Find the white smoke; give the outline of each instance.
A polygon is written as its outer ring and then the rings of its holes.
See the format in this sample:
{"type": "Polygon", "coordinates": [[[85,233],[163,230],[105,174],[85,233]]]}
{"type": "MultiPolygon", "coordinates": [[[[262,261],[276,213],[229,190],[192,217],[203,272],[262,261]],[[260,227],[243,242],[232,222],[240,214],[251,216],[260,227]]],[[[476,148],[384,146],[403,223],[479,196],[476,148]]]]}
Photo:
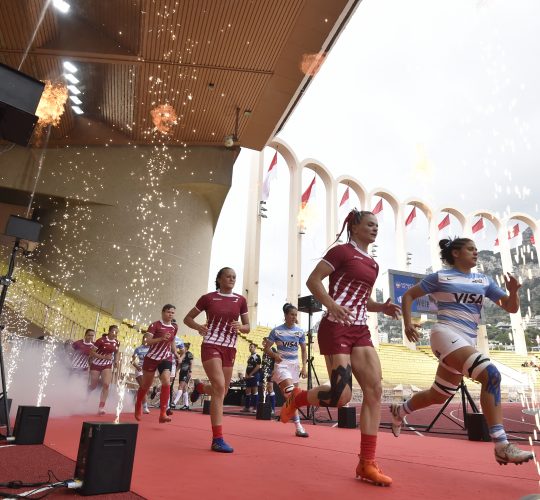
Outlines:
{"type": "MultiPolygon", "coordinates": [[[[55,343],[50,360],[46,365],[51,366],[46,385],[42,389],[41,400],[39,406],[49,406],[51,417],[65,417],[73,415],[93,415],[97,414],[99,398],[101,390],[100,386],[89,395],[87,390],[88,382],[88,374],[80,375],[71,373],[70,358],[63,343],[55,343]]],[[[28,338],[6,336],[4,344],[4,353],[6,366],[10,364],[10,357],[16,354],[16,364],[13,371],[8,393],[8,398],[12,399],[11,416],[14,416],[19,405],[37,406],[40,395],[40,384],[43,378],[43,355],[49,342],[28,338]],[[18,350],[14,349],[17,344],[18,350]]],[[[114,381],[110,386],[105,409],[108,414],[115,415],[119,400],[117,385],[114,381]]],[[[133,412],[134,405],[132,396],[127,392],[123,404],[123,412],[133,412]]]]}

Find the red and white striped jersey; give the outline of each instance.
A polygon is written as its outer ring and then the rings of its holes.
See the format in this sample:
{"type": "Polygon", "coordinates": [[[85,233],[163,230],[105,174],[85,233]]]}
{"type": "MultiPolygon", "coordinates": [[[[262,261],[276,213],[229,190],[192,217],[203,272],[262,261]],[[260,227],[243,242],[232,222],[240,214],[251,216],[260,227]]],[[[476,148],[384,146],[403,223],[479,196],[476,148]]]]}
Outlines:
{"type": "Polygon", "coordinates": [[[106,355],[113,354],[112,359],[104,359],[92,358],[91,364],[98,366],[112,366],[114,361],[115,355],[119,348],[120,343],[117,339],[111,340],[108,338],[107,334],[105,334],[95,342],[96,353],[100,355],[106,355]]]}
{"type": "Polygon", "coordinates": [[[204,338],[203,343],[206,343],[228,347],[236,347],[237,331],[231,326],[231,322],[238,321],[241,315],[248,312],[246,299],[241,295],[232,293],[227,295],[218,291],[205,294],[197,301],[196,308],[198,311],[206,311],[208,331],[204,338]]]}
{"type": "MultiPolygon", "coordinates": [[[[378,274],[379,266],[370,256],[359,248],[353,240],[349,243],[335,246],[329,250],[322,260],[328,264],[333,270],[329,277],[329,294],[338,305],[352,309],[354,318],[352,325],[365,325],[367,321],[367,303],[378,274]]],[[[336,322],[335,318],[327,312],[327,319],[336,322]]]]}
{"type": "Polygon", "coordinates": [[[173,323],[169,325],[165,324],[160,320],[153,323],[148,327],[147,331],[152,334],[152,339],[162,338],[163,341],[151,345],[146,357],[156,360],[172,360],[173,355],[171,349],[171,342],[176,335],[178,328],[177,324],[173,323]]]}
{"type": "Polygon", "coordinates": [[[91,342],[89,343],[83,341],[85,340],[81,339],[74,342],[71,346],[74,352],[71,360],[72,368],[78,370],[87,370],[89,367],[89,357],[90,353],[95,347],[94,343],[91,342]]]}

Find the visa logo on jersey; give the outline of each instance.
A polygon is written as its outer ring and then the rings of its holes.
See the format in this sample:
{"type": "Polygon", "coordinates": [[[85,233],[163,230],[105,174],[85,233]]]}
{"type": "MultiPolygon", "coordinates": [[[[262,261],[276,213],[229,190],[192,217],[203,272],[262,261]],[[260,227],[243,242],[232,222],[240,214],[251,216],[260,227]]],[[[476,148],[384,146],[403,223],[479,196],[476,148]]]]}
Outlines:
{"type": "Polygon", "coordinates": [[[474,304],[483,305],[483,294],[469,293],[453,293],[456,302],[466,304],[474,304]]]}

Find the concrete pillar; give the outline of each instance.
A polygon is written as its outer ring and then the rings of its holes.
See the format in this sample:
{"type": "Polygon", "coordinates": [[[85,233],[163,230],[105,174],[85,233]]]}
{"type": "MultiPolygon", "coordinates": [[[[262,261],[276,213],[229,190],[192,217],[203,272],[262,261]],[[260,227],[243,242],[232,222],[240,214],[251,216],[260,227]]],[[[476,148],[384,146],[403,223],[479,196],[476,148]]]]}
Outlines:
{"type": "MultiPolygon", "coordinates": [[[[59,287],[119,318],[134,319],[145,323],[159,316],[162,304],[175,303],[180,320],[194,305],[199,296],[207,292],[211,244],[215,225],[231,182],[233,165],[238,152],[222,148],[194,147],[188,152],[183,148],[169,147],[167,151],[151,147],[71,147],[48,149],[38,186],[34,209],[44,226],[42,233],[43,241],[36,255],[41,276],[59,287]]],[[[0,186],[25,193],[24,198],[28,202],[28,192],[32,189],[36,171],[28,149],[15,148],[3,155],[0,186]]]]}
{"type": "Polygon", "coordinates": [[[293,304],[297,304],[300,291],[301,269],[301,235],[299,234],[298,219],[301,203],[301,171],[298,166],[289,164],[290,178],[289,207],[288,240],[287,293],[287,301],[293,304]]]}
{"type": "Polygon", "coordinates": [[[263,174],[263,153],[254,151],[251,153],[250,178],[248,197],[248,208],[246,216],[246,235],[244,257],[243,292],[247,300],[249,311],[249,319],[252,327],[257,326],[258,314],[259,278],[260,260],[261,226],[261,218],[259,215],[259,203],[261,199],[261,194],[263,174]]]}

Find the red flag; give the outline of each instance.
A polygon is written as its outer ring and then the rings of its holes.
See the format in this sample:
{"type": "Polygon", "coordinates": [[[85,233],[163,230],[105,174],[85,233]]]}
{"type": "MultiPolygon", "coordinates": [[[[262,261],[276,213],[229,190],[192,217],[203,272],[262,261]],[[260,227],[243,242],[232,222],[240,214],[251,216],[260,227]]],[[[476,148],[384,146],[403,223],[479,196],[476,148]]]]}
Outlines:
{"type": "Polygon", "coordinates": [[[520,230],[519,225],[517,222],[513,227],[513,237],[515,237],[519,235],[520,234],[520,230]]]}
{"type": "Polygon", "coordinates": [[[301,204],[302,210],[306,206],[310,198],[312,189],[315,183],[316,177],[315,175],[314,177],[310,184],[306,190],[303,194],[301,200],[301,204]]]}
{"type": "Polygon", "coordinates": [[[499,246],[499,240],[498,237],[495,241],[494,246],[499,246]]]}
{"type": "Polygon", "coordinates": [[[479,217],[481,218],[472,226],[472,232],[473,234],[479,231],[484,228],[483,219],[483,217],[479,217]]]}
{"type": "Polygon", "coordinates": [[[416,208],[414,205],[413,208],[406,220],[405,222],[405,226],[407,226],[411,224],[416,216],[416,208]]]}
{"type": "Polygon", "coordinates": [[[450,225],[450,220],[449,215],[448,213],[438,225],[438,227],[439,231],[446,227],[450,225]]]}
{"type": "Polygon", "coordinates": [[[263,183],[261,198],[262,201],[267,201],[269,196],[270,186],[270,182],[276,177],[277,171],[276,164],[277,166],[277,151],[276,151],[272,160],[269,167],[263,183]]]}
{"type": "Polygon", "coordinates": [[[341,207],[346,203],[349,201],[349,187],[347,187],[342,197],[339,207],[341,207]]]}
{"type": "Polygon", "coordinates": [[[373,214],[375,215],[379,213],[383,210],[383,200],[381,197],[380,199],[372,211],[373,214]]]}
{"type": "Polygon", "coordinates": [[[531,235],[530,239],[530,243],[531,245],[535,245],[535,240],[534,235],[531,235]]]}

